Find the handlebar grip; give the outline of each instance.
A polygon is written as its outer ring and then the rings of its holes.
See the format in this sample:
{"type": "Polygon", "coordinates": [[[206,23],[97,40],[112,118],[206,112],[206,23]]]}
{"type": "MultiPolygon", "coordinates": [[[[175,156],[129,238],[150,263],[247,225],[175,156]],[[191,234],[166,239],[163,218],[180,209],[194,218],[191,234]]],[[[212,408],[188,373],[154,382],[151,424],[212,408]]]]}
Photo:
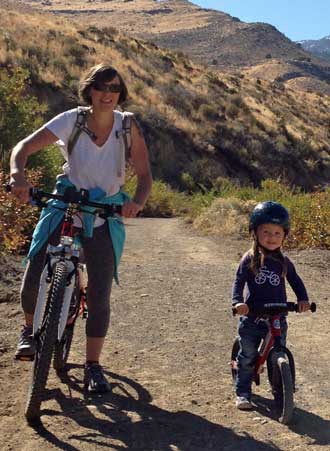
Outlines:
{"type": "MultiPolygon", "coordinates": [[[[32,187],[29,190],[29,195],[31,199],[35,193],[38,190],[32,187]]],[[[6,184],[5,187],[5,192],[9,193],[12,192],[12,188],[10,184],[6,184]]]]}
{"type": "Polygon", "coordinates": [[[236,316],[237,312],[237,311],[236,307],[232,307],[232,315],[235,316],[236,316]]]}
{"type": "Polygon", "coordinates": [[[315,302],[312,302],[310,306],[310,311],[313,313],[315,313],[317,309],[317,306],[315,302]]]}

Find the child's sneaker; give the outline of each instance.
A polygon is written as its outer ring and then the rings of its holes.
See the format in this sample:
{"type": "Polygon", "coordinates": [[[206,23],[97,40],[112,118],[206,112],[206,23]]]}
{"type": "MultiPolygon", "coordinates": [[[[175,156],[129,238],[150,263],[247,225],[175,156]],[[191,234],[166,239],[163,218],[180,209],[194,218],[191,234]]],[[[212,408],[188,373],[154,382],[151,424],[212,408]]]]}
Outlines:
{"type": "Polygon", "coordinates": [[[236,405],[237,409],[242,410],[249,410],[253,409],[253,407],[251,403],[247,397],[243,396],[237,396],[236,399],[236,405]]]}

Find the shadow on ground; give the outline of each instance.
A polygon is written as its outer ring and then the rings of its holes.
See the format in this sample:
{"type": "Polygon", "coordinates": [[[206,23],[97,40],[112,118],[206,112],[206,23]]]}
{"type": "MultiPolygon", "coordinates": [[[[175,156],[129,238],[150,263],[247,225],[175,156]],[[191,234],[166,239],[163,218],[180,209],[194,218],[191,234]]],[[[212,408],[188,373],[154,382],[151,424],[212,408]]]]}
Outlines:
{"type": "Polygon", "coordinates": [[[40,413],[54,418],[62,416],[71,419],[82,428],[83,433],[68,435],[66,440],[58,437],[41,423],[34,427],[40,436],[59,449],[67,451],[77,451],[81,449],[93,449],[110,448],[114,450],[143,451],[172,451],[176,449],[182,451],[206,451],[210,450],[233,451],[239,450],[250,451],[282,451],[271,443],[258,441],[248,435],[239,435],[231,429],[211,422],[202,417],[187,411],[170,412],[153,405],[150,393],[134,380],[110,372],[106,372],[112,381],[112,392],[99,397],[90,397],[81,398],[82,388],[81,382],[68,374],[62,377],[62,381],[68,385],[71,396],[65,396],[60,389],[51,390],[47,393],[49,398],[55,398],[61,408],[61,412],[44,408],[40,413]]]}
{"type": "MultiPolygon", "coordinates": [[[[317,415],[299,408],[295,408],[292,421],[288,426],[288,428],[297,434],[310,437],[315,445],[330,445],[330,420],[327,420],[317,415]]],[[[258,395],[253,395],[253,400],[255,407],[255,411],[264,416],[277,421],[277,416],[274,407],[273,400],[262,397],[258,395]]]]}

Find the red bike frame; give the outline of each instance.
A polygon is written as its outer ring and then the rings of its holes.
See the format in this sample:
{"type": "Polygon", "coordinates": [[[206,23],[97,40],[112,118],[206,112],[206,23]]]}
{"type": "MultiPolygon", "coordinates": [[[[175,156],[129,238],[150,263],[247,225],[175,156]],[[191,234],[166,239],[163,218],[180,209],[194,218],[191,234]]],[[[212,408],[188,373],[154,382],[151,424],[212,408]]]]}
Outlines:
{"type": "Polygon", "coordinates": [[[258,355],[255,366],[255,374],[261,374],[263,371],[265,363],[274,344],[274,342],[280,342],[281,335],[281,331],[280,316],[276,315],[277,316],[273,316],[265,321],[269,321],[269,329],[267,334],[265,338],[262,343],[261,349],[259,350],[258,355]]]}

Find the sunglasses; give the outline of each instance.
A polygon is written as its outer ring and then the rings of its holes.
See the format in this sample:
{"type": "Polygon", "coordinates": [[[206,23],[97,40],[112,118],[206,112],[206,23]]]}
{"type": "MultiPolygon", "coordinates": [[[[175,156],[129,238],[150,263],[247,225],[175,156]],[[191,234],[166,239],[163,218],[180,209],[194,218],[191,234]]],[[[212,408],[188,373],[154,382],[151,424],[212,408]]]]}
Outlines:
{"type": "Polygon", "coordinates": [[[120,93],[122,90],[122,86],[119,84],[107,84],[99,82],[97,83],[93,83],[92,87],[97,91],[105,92],[120,93]]]}

